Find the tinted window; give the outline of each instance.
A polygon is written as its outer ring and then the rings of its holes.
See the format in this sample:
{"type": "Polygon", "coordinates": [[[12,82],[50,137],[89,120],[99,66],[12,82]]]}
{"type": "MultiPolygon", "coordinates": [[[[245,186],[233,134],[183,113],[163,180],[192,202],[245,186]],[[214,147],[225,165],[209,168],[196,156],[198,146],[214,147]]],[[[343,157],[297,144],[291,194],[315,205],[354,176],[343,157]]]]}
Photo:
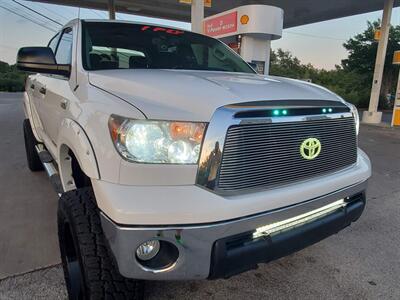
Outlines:
{"type": "Polygon", "coordinates": [[[59,32],[58,34],[51,39],[48,45],[48,48],[49,46],[52,50],[54,54],[55,53],[58,41],[60,34],[59,32]]]}
{"type": "Polygon", "coordinates": [[[93,22],[84,22],[83,47],[83,60],[85,69],[90,70],[115,69],[178,69],[222,71],[255,73],[243,60],[224,44],[215,39],[190,32],[162,27],[123,23],[93,22]]]}
{"type": "Polygon", "coordinates": [[[56,60],[58,64],[71,64],[72,58],[72,28],[68,28],[64,30],[62,35],[58,46],[56,52],[56,60]]]}

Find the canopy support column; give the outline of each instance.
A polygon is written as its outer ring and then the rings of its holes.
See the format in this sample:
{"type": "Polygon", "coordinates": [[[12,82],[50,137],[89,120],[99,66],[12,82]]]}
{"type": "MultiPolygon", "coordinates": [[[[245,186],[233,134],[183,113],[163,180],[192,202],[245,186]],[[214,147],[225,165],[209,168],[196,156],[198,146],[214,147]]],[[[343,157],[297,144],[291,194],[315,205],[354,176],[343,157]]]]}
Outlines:
{"type": "Polygon", "coordinates": [[[203,29],[204,9],[204,0],[192,0],[191,9],[191,30],[194,32],[199,33],[203,33],[203,29]]]}
{"type": "Polygon", "coordinates": [[[108,0],[108,5],[109,15],[109,19],[111,20],[115,20],[115,1],[113,0],[108,0]]]}
{"type": "Polygon", "coordinates": [[[363,113],[362,121],[366,123],[376,124],[381,122],[382,112],[378,112],[379,99],[383,75],[386,53],[388,41],[390,25],[390,22],[394,0],[385,0],[381,28],[381,35],[379,41],[376,59],[371,92],[369,105],[369,109],[363,113]]]}

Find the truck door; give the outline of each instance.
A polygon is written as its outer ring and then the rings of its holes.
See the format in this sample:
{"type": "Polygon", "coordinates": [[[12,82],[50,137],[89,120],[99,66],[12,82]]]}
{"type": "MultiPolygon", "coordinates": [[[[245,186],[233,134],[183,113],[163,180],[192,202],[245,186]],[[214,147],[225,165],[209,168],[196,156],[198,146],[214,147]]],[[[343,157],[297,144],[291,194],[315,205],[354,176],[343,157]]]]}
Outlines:
{"type": "MultiPolygon", "coordinates": [[[[43,99],[40,103],[40,112],[42,121],[47,135],[54,147],[57,145],[58,131],[62,120],[66,113],[66,109],[69,99],[72,95],[71,86],[70,88],[69,78],[59,75],[48,75],[41,75],[40,82],[39,93],[43,95],[43,99]]],[[[72,64],[72,55],[73,33],[72,28],[67,28],[62,31],[55,53],[55,57],[58,64],[72,64]]]]}
{"type": "Polygon", "coordinates": [[[29,108],[31,112],[31,121],[36,130],[36,131],[41,139],[43,135],[43,127],[38,113],[39,111],[39,106],[40,102],[38,89],[38,80],[39,74],[34,74],[36,75],[30,75],[27,79],[26,85],[25,88],[29,101],[29,108]]]}
{"type": "MultiPolygon", "coordinates": [[[[26,86],[26,91],[30,100],[30,103],[33,120],[34,125],[40,137],[45,140],[49,139],[46,129],[50,126],[44,122],[46,122],[45,114],[43,111],[43,102],[45,99],[45,89],[44,82],[46,78],[46,75],[40,74],[36,74],[34,75],[30,75],[26,86]]],[[[50,41],[47,46],[52,49],[54,54],[60,37],[60,33],[57,33],[50,41]]]]}

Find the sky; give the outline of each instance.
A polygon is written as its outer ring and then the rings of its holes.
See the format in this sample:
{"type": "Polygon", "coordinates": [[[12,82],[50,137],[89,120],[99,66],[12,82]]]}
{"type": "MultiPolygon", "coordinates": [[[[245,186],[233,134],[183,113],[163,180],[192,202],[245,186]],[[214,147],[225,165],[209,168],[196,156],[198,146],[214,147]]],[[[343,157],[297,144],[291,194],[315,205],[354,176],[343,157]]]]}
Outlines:
{"type": "MultiPolygon", "coordinates": [[[[272,49],[282,48],[289,51],[303,63],[310,63],[316,67],[329,70],[334,68],[336,64],[340,64],[341,60],[348,56],[342,44],[348,39],[366,28],[367,21],[373,21],[382,17],[382,11],[369,13],[338,19],[285,29],[281,38],[272,42],[272,49]]],[[[45,46],[60,26],[20,6],[11,0],[0,0],[0,60],[14,64],[18,48],[25,46],[45,46]]],[[[63,24],[70,20],[79,17],[77,8],[17,0],[21,3],[63,24]]],[[[186,29],[190,29],[190,24],[182,22],[177,22],[125,14],[117,14],[117,19],[157,23],[186,29]]],[[[107,12],[85,9],[81,9],[80,18],[107,18],[107,12]]],[[[391,24],[400,26],[400,8],[394,8],[392,15],[391,24]]]]}

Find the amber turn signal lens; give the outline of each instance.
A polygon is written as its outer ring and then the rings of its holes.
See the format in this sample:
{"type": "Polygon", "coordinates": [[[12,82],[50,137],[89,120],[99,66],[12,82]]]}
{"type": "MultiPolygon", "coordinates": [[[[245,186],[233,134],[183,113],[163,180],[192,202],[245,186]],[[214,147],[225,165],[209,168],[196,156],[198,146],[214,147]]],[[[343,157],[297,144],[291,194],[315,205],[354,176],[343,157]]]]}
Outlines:
{"type": "Polygon", "coordinates": [[[126,118],[115,115],[111,115],[109,121],[109,129],[112,140],[119,154],[124,158],[130,161],[140,163],[183,164],[196,164],[198,161],[204,134],[208,123],[174,121],[152,120],[139,120],[126,118]]]}
{"type": "Polygon", "coordinates": [[[121,121],[119,119],[112,117],[110,117],[108,125],[109,125],[109,127],[112,139],[114,142],[117,141],[119,133],[119,129],[121,125],[121,121]]]}
{"type": "Polygon", "coordinates": [[[202,123],[196,123],[176,122],[172,122],[170,126],[170,134],[171,138],[175,140],[180,139],[186,139],[198,142],[200,143],[202,141],[205,128],[204,124],[202,123]]]}
{"type": "Polygon", "coordinates": [[[190,135],[190,124],[181,122],[172,122],[170,126],[170,134],[173,139],[188,138],[190,135]]]}

